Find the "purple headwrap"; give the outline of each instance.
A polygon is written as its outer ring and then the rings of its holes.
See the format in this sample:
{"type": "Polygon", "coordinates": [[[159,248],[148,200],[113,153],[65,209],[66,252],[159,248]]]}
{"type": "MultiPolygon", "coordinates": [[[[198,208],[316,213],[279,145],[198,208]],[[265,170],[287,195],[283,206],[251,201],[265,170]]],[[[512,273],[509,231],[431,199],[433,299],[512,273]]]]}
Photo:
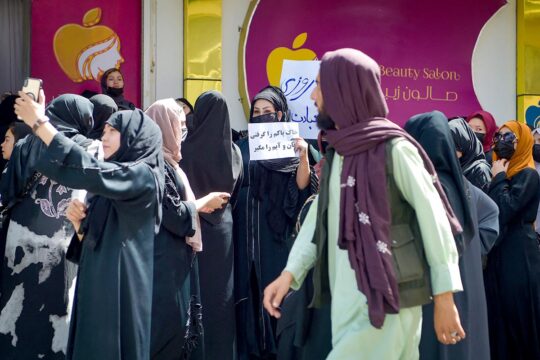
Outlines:
{"type": "Polygon", "coordinates": [[[360,51],[353,49],[341,49],[336,51],[326,53],[322,59],[320,69],[320,81],[325,110],[335,123],[338,130],[327,130],[327,141],[341,155],[345,157],[341,176],[340,227],[338,246],[348,251],[350,263],[355,272],[358,287],[365,295],[368,302],[369,316],[372,325],[378,328],[382,327],[386,313],[399,313],[399,291],[393,265],[390,236],[391,214],[388,201],[386,183],[386,140],[402,136],[416,146],[426,169],[433,177],[435,186],[444,205],[453,233],[460,233],[462,229],[445,195],[430,159],[420,145],[399,126],[386,119],[388,109],[380,84],[380,69],[375,61],[360,51]]]}

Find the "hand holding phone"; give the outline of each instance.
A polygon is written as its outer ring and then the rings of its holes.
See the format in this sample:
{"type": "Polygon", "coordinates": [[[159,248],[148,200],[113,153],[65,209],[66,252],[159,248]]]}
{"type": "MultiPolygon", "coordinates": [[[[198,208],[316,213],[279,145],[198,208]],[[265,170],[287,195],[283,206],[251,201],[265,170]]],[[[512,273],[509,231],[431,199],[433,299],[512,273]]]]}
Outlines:
{"type": "Polygon", "coordinates": [[[32,100],[32,98],[23,91],[19,91],[19,98],[15,100],[14,110],[17,118],[23,121],[32,128],[36,123],[40,119],[45,119],[45,95],[42,89],[38,94],[38,102],[32,100]]]}
{"type": "Polygon", "coordinates": [[[25,93],[33,100],[37,102],[39,97],[40,90],[42,89],[43,85],[43,83],[41,79],[33,78],[26,78],[23,85],[22,90],[25,93]]]}

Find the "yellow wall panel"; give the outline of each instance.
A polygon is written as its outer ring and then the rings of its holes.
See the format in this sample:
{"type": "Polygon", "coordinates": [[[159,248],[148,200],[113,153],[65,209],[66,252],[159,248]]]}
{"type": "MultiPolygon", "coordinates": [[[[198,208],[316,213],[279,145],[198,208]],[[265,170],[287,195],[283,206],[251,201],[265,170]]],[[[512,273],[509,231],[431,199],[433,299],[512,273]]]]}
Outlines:
{"type": "MultiPolygon", "coordinates": [[[[538,106],[538,100],[540,96],[540,0],[518,0],[517,7],[517,70],[518,120],[524,121],[528,110],[533,106],[538,106]]],[[[528,117],[527,122],[532,125],[536,121],[528,117]]],[[[533,111],[528,114],[535,113],[533,111]]]]}
{"type": "Polygon", "coordinates": [[[210,90],[221,90],[222,68],[222,0],[184,0],[184,96],[190,101],[194,101],[202,92],[210,90]]]}

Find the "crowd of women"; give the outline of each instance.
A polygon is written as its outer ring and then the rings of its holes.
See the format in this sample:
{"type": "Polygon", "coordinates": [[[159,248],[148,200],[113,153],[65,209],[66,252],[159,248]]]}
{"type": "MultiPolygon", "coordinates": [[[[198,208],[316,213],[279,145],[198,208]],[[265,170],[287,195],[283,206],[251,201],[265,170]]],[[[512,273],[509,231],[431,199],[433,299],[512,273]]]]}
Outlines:
{"type": "MultiPolygon", "coordinates": [[[[6,135],[1,147],[5,165],[0,184],[2,206],[0,282],[0,353],[2,359],[324,359],[330,348],[329,309],[309,309],[312,290],[308,282],[285,300],[281,319],[271,318],[262,305],[263,289],[282,272],[306,209],[319,189],[318,170],[326,146],[323,131],[314,145],[299,138],[294,141],[298,157],[251,162],[247,137],[233,142],[226,99],[217,91],[201,93],[193,107],[185,98],[158,100],[143,112],[123,97],[124,78],[119,70],[111,69],[102,76],[103,93],[88,98],[68,94],[59,96],[46,105],[43,91],[37,103],[23,93],[5,98],[0,104],[0,122],[6,135]]],[[[461,255],[459,265],[464,291],[454,295],[466,339],[453,346],[438,343],[433,326],[433,305],[424,305],[420,357],[426,359],[540,359],[540,246],[534,226],[540,199],[540,131],[513,120],[498,127],[490,113],[478,110],[467,117],[448,118],[438,111],[412,117],[403,128],[425,149],[435,168],[443,189],[464,231],[454,239],[461,255]]],[[[286,99],[279,88],[267,86],[252,99],[249,121],[255,123],[292,121],[286,99]]]]}

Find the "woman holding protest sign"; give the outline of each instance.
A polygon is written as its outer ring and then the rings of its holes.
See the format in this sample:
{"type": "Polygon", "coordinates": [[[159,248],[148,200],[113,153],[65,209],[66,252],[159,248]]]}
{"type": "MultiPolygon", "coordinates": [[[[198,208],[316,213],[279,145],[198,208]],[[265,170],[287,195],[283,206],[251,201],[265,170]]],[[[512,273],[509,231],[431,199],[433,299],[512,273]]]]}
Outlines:
{"type": "MultiPolygon", "coordinates": [[[[298,157],[253,161],[249,159],[249,137],[239,141],[238,145],[242,151],[245,173],[234,214],[235,258],[235,284],[239,359],[261,358],[276,351],[275,340],[275,323],[262,308],[262,291],[281,271],[285,265],[292,242],[290,237],[298,214],[306,199],[317,191],[318,181],[309,164],[308,153],[308,144],[301,138],[295,139],[295,147],[298,157]]],[[[285,96],[278,87],[268,86],[260,91],[254,98],[251,105],[250,123],[290,122],[290,114],[285,96]]]]}

